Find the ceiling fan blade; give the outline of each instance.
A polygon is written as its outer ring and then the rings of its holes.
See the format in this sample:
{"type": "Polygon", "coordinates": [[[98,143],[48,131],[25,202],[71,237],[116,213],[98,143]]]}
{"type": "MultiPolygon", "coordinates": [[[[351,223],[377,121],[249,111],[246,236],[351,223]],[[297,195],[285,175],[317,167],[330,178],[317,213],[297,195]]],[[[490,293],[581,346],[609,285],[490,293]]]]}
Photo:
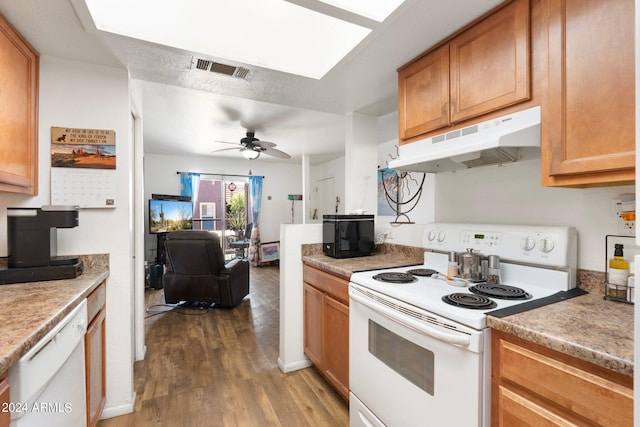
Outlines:
{"type": "Polygon", "coordinates": [[[238,147],[228,148],[219,149],[215,150],[212,150],[211,153],[221,152],[226,151],[235,150],[239,150],[243,148],[239,146],[238,147]]]}
{"type": "Polygon", "coordinates": [[[257,140],[253,142],[253,146],[254,145],[267,149],[265,148],[272,148],[276,146],[276,144],[271,142],[259,140],[257,140]]]}
{"type": "Polygon", "coordinates": [[[284,152],[271,147],[266,147],[263,152],[266,154],[276,157],[284,159],[290,159],[291,157],[290,155],[284,152]]]}
{"type": "Polygon", "coordinates": [[[229,144],[235,145],[239,147],[242,146],[237,142],[232,142],[219,140],[215,140],[212,142],[216,143],[229,144]]]}

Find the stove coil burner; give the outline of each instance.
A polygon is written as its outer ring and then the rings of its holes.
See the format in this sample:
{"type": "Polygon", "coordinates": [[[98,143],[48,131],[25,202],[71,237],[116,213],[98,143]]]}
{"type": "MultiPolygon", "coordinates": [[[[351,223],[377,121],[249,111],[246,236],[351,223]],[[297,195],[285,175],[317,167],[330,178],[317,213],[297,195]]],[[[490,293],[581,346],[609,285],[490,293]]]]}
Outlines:
{"type": "Polygon", "coordinates": [[[373,276],[373,279],[384,282],[397,283],[410,283],[418,280],[412,275],[407,273],[399,272],[383,272],[373,276]]]}
{"type": "Polygon", "coordinates": [[[430,277],[434,274],[438,273],[436,270],[423,268],[417,268],[415,269],[407,270],[407,274],[408,273],[415,276],[430,277]]]}
{"type": "Polygon", "coordinates": [[[524,290],[520,288],[501,284],[493,284],[481,283],[473,286],[469,288],[470,291],[476,294],[499,299],[512,300],[525,300],[530,299],[533,297],[524,290]]]}
{"type": "Polygon", "coordinates": [[[442,300],[446,303],[463,308],[478,309],[489,309],[494,308],[498,305],[495,302],[484,296],[475,294],[461,293],[455,293],[453,294],[442,296],[442,300]]]}

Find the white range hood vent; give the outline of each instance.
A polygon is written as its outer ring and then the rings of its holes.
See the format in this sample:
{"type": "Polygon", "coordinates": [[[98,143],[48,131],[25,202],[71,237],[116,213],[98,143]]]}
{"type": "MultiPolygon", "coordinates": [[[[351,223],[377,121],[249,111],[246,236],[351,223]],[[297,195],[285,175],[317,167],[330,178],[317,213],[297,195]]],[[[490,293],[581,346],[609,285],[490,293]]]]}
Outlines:
{"type": "Polygon", "coordinates": [[[388,167],[400,171],[413,171],[434,173],[460,169],[513,162],[527,157],[535,158],[540,156],[540,106],[496,118],[470,126],[399,146],[399,157],[389,162],[388,167]]]}

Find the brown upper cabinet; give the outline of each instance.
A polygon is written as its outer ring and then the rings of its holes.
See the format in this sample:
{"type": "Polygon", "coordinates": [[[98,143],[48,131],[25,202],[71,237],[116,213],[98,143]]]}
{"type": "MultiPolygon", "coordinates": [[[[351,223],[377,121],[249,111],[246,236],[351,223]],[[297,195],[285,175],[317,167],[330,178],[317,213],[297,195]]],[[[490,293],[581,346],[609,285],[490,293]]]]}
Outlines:
{"type": "Polygon", "coordinates": [[[529,0],[514,0],[497,10],[398,70],[399,94],[399,135],[401,143],[426,133],[458,123],[530,99],[531,95],[530,34],[530,11],[529,0]]]}
{"type": "Polygon", "coordinates": [[[33,195],[37,194],[37,115],[39,59],[38,54],[0,14],[0,85],[0,153],[0,191],[33,195]]]}
{"type": "Polygon", "coordinates": [[[405,139],[420,135],[427,132],[450,125],[449,78],[449,45],[445,45],[399,71],[399,108],[400,138],[405,139]]]}
{"type": "Polygon", "coordinates": [[[633,183],[635,178],[635,91],[634,0],[549,0],[549,75],[548,104],[543,108],[542,159],[542,181],[545,186],[590,186],[633,183]]]}

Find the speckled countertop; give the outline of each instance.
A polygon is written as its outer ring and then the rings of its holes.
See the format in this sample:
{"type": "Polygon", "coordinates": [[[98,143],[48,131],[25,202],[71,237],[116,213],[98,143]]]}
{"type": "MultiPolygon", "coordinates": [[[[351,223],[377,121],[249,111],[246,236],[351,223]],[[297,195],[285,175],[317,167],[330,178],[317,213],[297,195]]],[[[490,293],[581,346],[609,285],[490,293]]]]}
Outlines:
{"type": "MultiPolygon", "coordinates": [[[[634,306],[603,299],[604,273],[579,270],[577,278],[578,286],[587,290],[588,294],[525,312],[501,318],[488,316],[487,321],[488,326],[508,333],[577,358],[632,377],[634,370],[634,306]]],[[[353,272],[363,270],[387,268],[406,265],[422,264],[424,249],[391,245],[379,249],[374,255],[367,257],[340,259],[331,258],[322,254],[320,245],[302,245],[302,261],[348,279],[353,272]]]]}
{"type": "Polygon", "coordinates": [[[342,277],[348,280],[353,272],[367,270],[397,267],[421,264],[424,262],[424,249],[415,247],[385,244],[378,246],[373,254],[369,256],[350,258],[333,258],[323,254],[321,244],[307,244],[302,246],[302,258],[303,262],[342,277]]]}
{"type": "Polygon", "coordinates": [[[634,306],[627,304],[605,300],[602,294],[590,293],[585,295],[503,318],[487,317],[487,325],[494,328],[546,347],[628,376],[634,376],[634,306]]]}
{"type": "Polygon", "coordinates": [[[108,255],[88,255],[79,257],[83,260],[84,272],[75,279],[69,279],[0,285],[0,373],[4,372],[21,357],[88,295],[108,276],[108,255]]]}

